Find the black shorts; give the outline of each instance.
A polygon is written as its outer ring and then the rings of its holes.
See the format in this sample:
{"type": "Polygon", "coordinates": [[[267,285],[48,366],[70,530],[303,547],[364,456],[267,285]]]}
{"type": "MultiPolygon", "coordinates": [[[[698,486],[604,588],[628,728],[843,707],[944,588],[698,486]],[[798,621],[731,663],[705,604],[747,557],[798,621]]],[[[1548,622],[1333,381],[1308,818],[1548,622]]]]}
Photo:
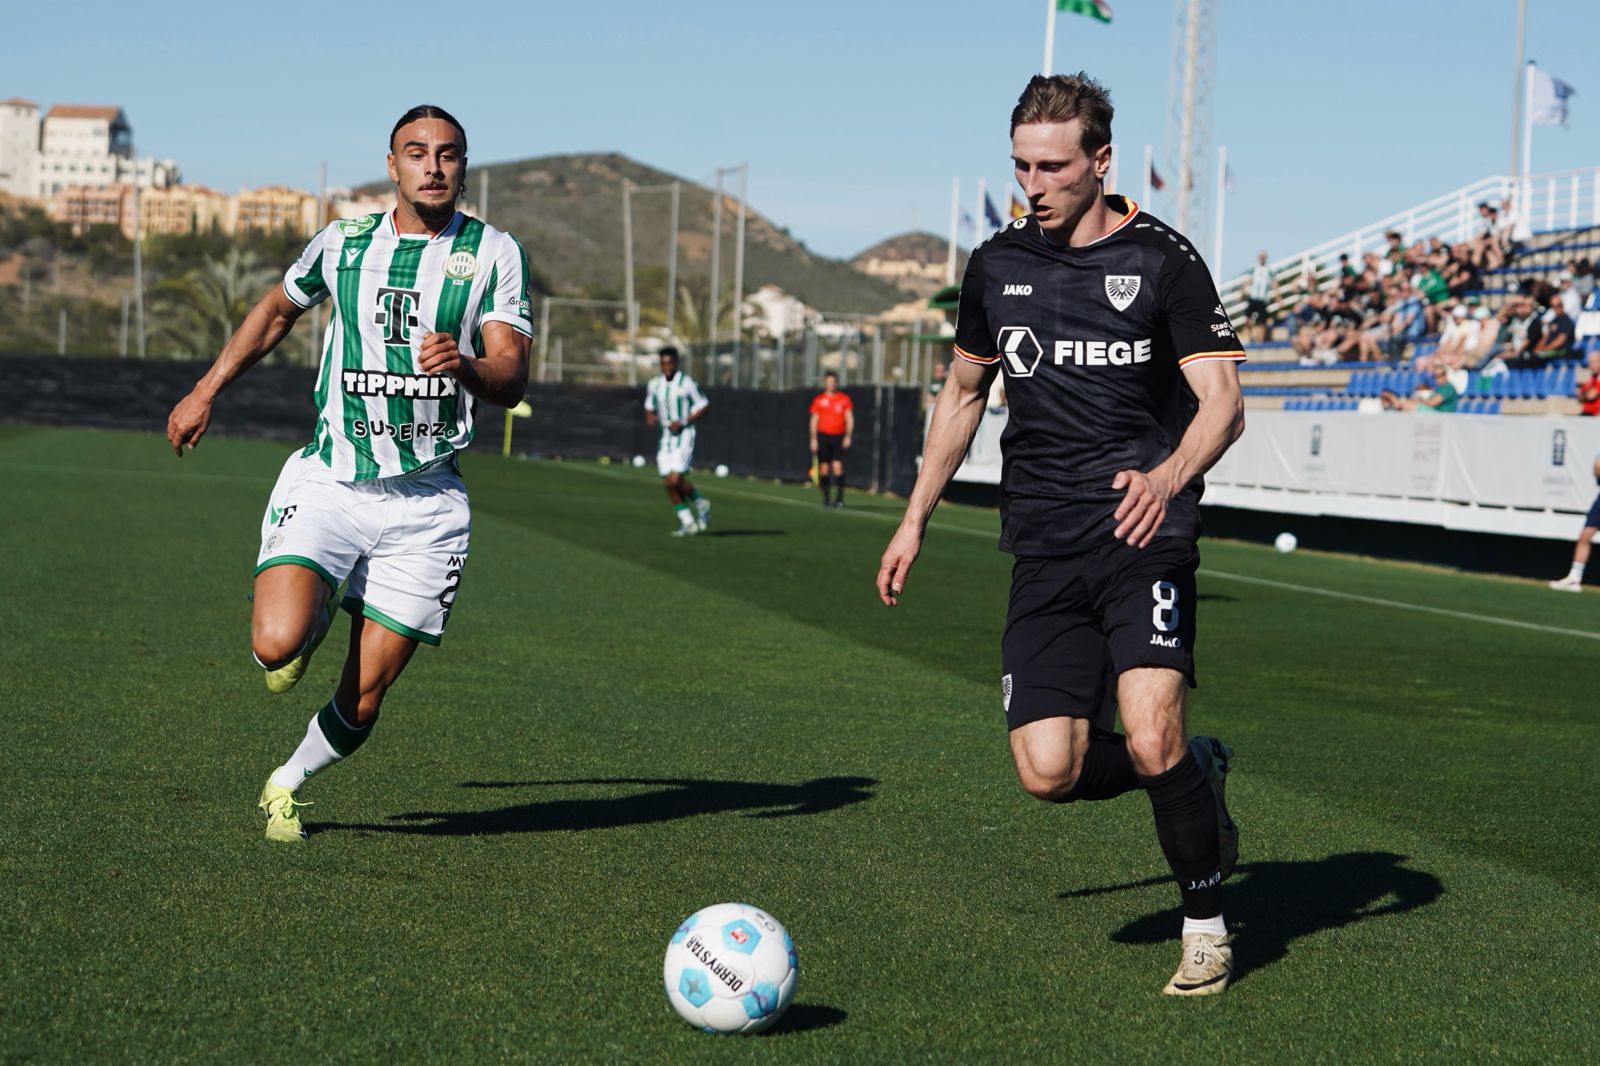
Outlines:
{"type": "Polygon", "coordinates": [[[1164,537],[1139,550],[1118,542],[1073,557],[1015,559],[1009,606],[1002,643],[1002,695],[1009,730],[1049,717],[1081,717],[1108,731],[1115,724],[1116,677],[1134,667],[1162,667],[1179,670],[1194,687],[1195,576],[1200,556],[1195,542],[1181,537],[1164,537]]]}
{"type": "Polygon", "coordinates": [[[1594,502],[1586,515],[1585,524],[1588,527],[1600,528],[1600,496],[1597,496],[1594,502]]]}
{"type": "Polygon", "coordinates": [[[821,463],[844,460],[845,450],[843,446],[844,434],[827,434],[818,432],[817,437],[817,459],[821,463]]]}
{"type": "Polygon", "coordinates": [[[1245,320],[1252,324],[1264,324],[1268,317],[1268,306],[1266,300],[1248,299],[1246,304],[1245,313],[1245,320]]]}

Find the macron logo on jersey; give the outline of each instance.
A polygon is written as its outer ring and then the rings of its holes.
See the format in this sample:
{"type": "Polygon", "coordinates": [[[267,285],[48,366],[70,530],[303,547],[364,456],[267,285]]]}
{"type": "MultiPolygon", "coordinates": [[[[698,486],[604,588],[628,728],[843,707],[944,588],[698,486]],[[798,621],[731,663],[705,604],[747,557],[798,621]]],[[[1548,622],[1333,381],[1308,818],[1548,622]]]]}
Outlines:
{"type": "Polygon", "coordinates": [[[1009,373],[1016,378],[1032,376],[1043,353],[1042,347],[1029,327],[1008,326],[1000,329],[996,339],[1009,373]]]}

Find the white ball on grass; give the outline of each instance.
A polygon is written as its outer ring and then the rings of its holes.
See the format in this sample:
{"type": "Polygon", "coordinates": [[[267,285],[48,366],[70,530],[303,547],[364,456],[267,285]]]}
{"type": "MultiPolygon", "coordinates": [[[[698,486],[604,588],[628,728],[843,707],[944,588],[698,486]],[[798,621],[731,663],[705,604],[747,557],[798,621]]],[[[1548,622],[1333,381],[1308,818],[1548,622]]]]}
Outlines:
{"type": "Polygon", "coordinates": [[[1275,538],[1274,545],[1279,552],[1287,554],[1296,550],[1298,543],[1296,536],[1292,533],[1288,532],[1282,532],[1275,538]]]}
{"type": "Polygon", "coordinates": [[[631,461],[633,466],[637,468],[643,467],[646,461],[643,455],[635,455],[631,461]]]}
{"type": "Polygon", "coordinates": [[[715,475],[719,478],[725,478],[729,476],[730,472],[729,467],[725,464],[718,464],[715,468],[715,475]]]}

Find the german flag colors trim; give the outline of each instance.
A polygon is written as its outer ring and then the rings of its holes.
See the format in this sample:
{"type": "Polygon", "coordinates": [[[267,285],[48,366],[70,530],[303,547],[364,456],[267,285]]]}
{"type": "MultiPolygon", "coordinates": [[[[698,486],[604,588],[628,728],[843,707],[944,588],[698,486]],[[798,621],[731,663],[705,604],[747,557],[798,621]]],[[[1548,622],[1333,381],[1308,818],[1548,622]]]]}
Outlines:
{"type": "Polygon", "coordinates": [[[958,345],[954,345],[954,349],[957,355],[970,362],[982,365],[991,365],[999,361],[1001,356],[998,352],[989,357],[982,357],[965,351],[958,345]]]}

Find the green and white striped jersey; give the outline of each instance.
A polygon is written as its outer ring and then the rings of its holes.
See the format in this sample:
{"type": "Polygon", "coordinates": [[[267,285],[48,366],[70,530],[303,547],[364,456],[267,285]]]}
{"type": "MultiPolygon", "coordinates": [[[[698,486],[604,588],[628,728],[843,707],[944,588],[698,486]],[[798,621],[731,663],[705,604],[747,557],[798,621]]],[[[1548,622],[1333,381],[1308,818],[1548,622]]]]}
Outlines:
{"type": "Polygon", "coordinates": [[[283,288],[290,299],[305,309],[332,298],[315,395],[318,413],[315,435],[303,454],[320,457],[340,481],[358,481],[402,475],[447,458],[471,442],[476,400],[448,374],[421,374],[416,364],[417,351],[428,332],[451,332],[464,358],[482,353],[482,324],[501,321],[532,337],[527,258],[512,236],[460,213],[435,237],[397,233],[392,212],[336,221],[320,232],[284,276],[283,288]]]}
{"type": "Polygon", "coordinates": [[[681,368],[670,381],[660,373],[648,382],[644,404],[645,411],[656,413],[660,421],[663,442],[672,435],[667,426],[674,421],[684,422],[687,427],[686,432],[693,432],[693,427],[688,425],[689,416],[698,412],[708,406],[708,402],[697,384],[681,368]]]}

